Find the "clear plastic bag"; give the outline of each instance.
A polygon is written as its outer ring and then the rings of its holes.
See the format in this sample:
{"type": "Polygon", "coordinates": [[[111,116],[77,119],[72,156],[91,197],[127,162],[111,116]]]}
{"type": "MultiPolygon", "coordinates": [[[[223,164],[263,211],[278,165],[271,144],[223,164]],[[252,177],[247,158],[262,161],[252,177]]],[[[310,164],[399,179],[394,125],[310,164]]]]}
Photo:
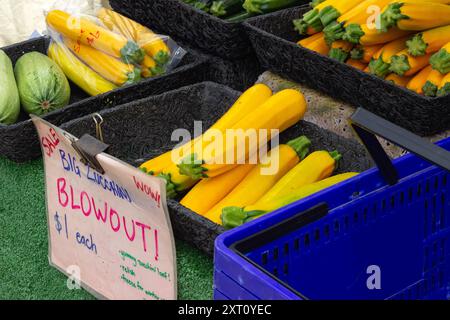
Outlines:
{"type": "Polygon", "coordinates": [[[93,7],[86,4],[86,0],[72,0],[70,1],[57,1],[50,11],[46,12],[46,20],[48,32],[52,39],[48,54],[63,70],[67,77],[90,95],[97,95],[125,85],[139,82],[143,79],[162,75],[176,67],[181,61],[186,52],[173,41],[170,37],[156,34],[148,28],[106,7],[93,7]]]}

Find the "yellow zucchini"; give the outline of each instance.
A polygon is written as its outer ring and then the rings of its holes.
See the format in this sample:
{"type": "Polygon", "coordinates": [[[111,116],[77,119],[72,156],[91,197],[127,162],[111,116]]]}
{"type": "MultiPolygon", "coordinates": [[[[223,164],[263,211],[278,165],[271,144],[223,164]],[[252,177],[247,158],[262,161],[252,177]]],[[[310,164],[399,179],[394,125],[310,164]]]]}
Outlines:
{"type": "Polygon", "coordinates": [[[371,73],[379,77],[384,78],[389,72],[392,57],[402,51],[406,48],[406,42],[409,38],[409,36],[403,37],[392,41],[386,44],[379,49],[375,54],[369,64],[369,69],[371,73]]]}
{"type": "Polygon", "coordinates": [[[119,86],[129,83],[134,83],[140,81],[140,70],[132,65],[130,64],[126,64],[117,59],[102,52],[90,46],[85,45],[65,37],[64,43],[76,56],[90,67],[104,78],[119,86]]]}
{"type": "Polygon", "coordinates": [[[395,2],[391,2],[383,11],[381,18],[382,30],[385,31],[392,27],[397,27],[401,30],[416,31],[420,31],[450,24],[450,7],[446,2],[448,1],[397,1],[395,2]]]}
{"type": "Polygon", "coordinates": [[[442,75],[438,70],[433,69],[428,75],[427,79],[422,89],[423,93],[425,96],[434,97],[438,94],[438,90],[444,77],[443,73],[442,75]]]}
{"type": "Polygon", "coordinates": [[[345,62],[347,59],[354,45],[346,41],[342,40],[337,40],[331,44],[331,46],[330,50],[328,54],[329,57],[336,60],[340,62],[345,62]]]}
{"type": "Polygon", "coordinates": [[[205,214],[205,217],[218,224],[222,223],[220,217],[224,207],[233,206],[243,207],[254,203],[275,185],[283,176],[300,162],[308,154],[311,143],[306,137],[300,137],[285,144],[280,145],[270,151],[267,158],[258,165],[225,197],[205,214]],[[266,174],[265,170],[272,168],[275,164],[278,168],[274,174],[266,174]]]}
{"type": "Polygon", "coordinates": [[[78,59],[75,55],[72,54],[68,48],[65,48],[56,42],[52,42],[49,47],[48,56],[59,65],[67,77],[74,83],[89,95],[94,96],[108,92],[117,88],[117,86],[103,78],[78,59]]]}
{"type": "Polygon", "coordinates": [[[316,52],[323,55],[329,54],[328,53],[330,49],[323,36],[303,46],[308,49],[316,52]]]}
{"type": "Polygon", "coordinates": [[[443,46],[450,41],[450,24],[445,26],[436,28],[419,33],[415,35],[411,40],[407,41],[408,51],[411,55],[415,56],[419,56],[431,53],[437,52],[443,46]]]}
{"type": "Polygon", "coordinates": [[[391,59],[391,63],[389,69],[390,71],[395,73],[401,76],[410,76],[415,74],[422,69],[428,65],[430,61],[431,54],[428,54],[421,56],[414,57],[408,53],[408,49],[405,49],[395,55],[391,59]]]}
{"type": "Polygon", "coordinates": [[[342,39],[350,42],[356,44],[360,44],[366,46],[376,45],[386,43],[397,39],[406,36],[412,32],[408,31],[402,30],[394,27],[389,30],[389,32],[384,32],[375,28],[370,27],[366,24],[361,25],[352,23],[347,26],[345,30],[345,33],[342,37],[342,39]]]}
{"type": "Polygon", "coordinates": [[[295,190],[291,193],[284,196],[265,203],[260,203],[242,208],[243,207],[227,207],[223,209],[223,212],[221,217],[223,226],[228,229],[231,229],[256,219],[262,216],[307,197],[324,190],[337,184],[352,178],[358,175],[358,173],[345,173],[322,180],[318,182],[306,185],[295,190]]]}
{"type": "Polygon", "coordinates": [[[411,78],[412,77],[406,77],[400,76],[394,73],[390,73],[385,79],[385,80],[390,82],[394,84],[402,87],[406,87],[409,82],[410,82],[411,78]]]}
{"type": "Polygon", "coordinates": [[[254,204],[256,205],[277,199],[283,197],[304,186],[327,178],[332,175],[337,166],[338,161],[343,157],[338,152],[316,151],[308,156],[295,167],[292,169],[254,204]]]}
{"type": "Polygon", "coordinates": [[[207,213],[212,207],[220,201],[235,187],[239,184],[252,169],[256,166],[252,164],[243,164],[245,165],[240,165],[233,169],[223,174],[213,178],[203,180],[196,184],[180,202],[185,207],[190,209],[198,214],[203,215],[207,213]]]}
{"type": "Polygon", "coordinates": [[[438,96],[442,96],[446,95],[450,93],[450,73],[447,73],[443,78],[439,86],[439,88],[437,94],[438,96]]]}
{"type": "MultiPolygon", "coordinates": [[[[204,134],[206,135],[213,130],[218,130],[222,131],[233,126],[236,123],[243,117],[254,111],[272,96],[272,91],[267,85],[261,84],[256,84],[244,92],[228,111],[204,134]]],[[[141,167],[144,171],[155,174],[156,175],[160,173],[166,168],[173,164],[172,159],[172,154],[179,154],[179,160],[192,153],[194,149],[194,145],[201,143],[202,145],[206,145],[206,140],[205,142],[202,135],[184,145],[161,155],[144,163],[141,167]]]]}
{"type": "Polygon", "coordinates": [[[72,16],[68,13],[60,10],[52,10],[47,14],[46,21],[50,27],[64,36],[83,45],[94,48],[114,57],[119,58],[128,63],[133,63],[140,64],[144,57],[144,51],[134,42],[128,40],[121,35],[113,32],[96,24],[85,18],[81,17],[72,16]]]}
{"type": "Polygon", "coordinates": [[[430,61],[431,66],[432,64],[433,69],[437,70],[443,74],[446,74],[450,72],[450,42],[449,42],[443,46],[439,51],[431,56],[430,61]]]}
{"type": "Polygon", "coordinates": [[[112,30],[117,31],[127,38],[132,40],[139,45],[139,47],[143,49],[147,55],[153,59],[158,65],[165,65],[170,58],[170,49],[161,37],[148,28],[112,10],[105,8],[103,8],[98,11],[97,15],[100,20],[112,30]]]}
{"type": "Polygon", "coordinates": [[[346,62],[346,64],[351,66],[355,68],[360,70],[364,70],[367,66],[368,65],[364,63],[359,60],[349,59],[346,62]]]}
{"type": "Polygon", "coordinates": [[[424,68],[413,77],[410,81],[407,86],[408,89],[413,91],[419,94],[423,94],[423,87],[426,82],[428,77],[432,70],[433,70],[431,66],[428,66],[424,68]]]}
{"type": "Polygon", "coordinates": [[[227,134],[240,132],[247,133],[249,130],[255,134],[257,146],[249,146],[247,141],[242,141],[235,136],[226,137],[218,150],[214,153],[208,154],[207,150],[215,146],[214,142],[202,149],[203,153],[195,162],[193,160],[197,158],[197,155],[193,154],[182,163],[178,165],[181,174],[187,175],[194,179],[217,176],[220,170],[231,170],[233,166],[239,163],[245,163],[248,159],[250,155],[250,150],[255,153],[262,142],[263,134],[266,141],[270,140],[273,130],[284,131],[298,122],[303,118],[307,108],[305,98],[301,92],[293,89],[285,89],[270,97],[264,104],[235,124],[227,134]],[[239,151],[243,148],[243,152],[239,151]]]}

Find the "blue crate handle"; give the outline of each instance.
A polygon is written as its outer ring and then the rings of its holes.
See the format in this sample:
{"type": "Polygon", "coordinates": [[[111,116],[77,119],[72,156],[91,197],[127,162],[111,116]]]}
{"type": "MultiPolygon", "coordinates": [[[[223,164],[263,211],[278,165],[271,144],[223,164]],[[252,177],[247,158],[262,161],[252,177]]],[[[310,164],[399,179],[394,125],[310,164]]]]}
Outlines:
{"type": "Polygon", "coordinates": [[[432,163],[450,172],[450,153],[444,149],[384,119],[362,108],[358,108],[349,120],[351,126],[367,150],[379,169],[381,174],[388,184],[395,185],[399,181],[398,174],[390,159],[377,139],[376,135],[383,138],[432,163]]]}

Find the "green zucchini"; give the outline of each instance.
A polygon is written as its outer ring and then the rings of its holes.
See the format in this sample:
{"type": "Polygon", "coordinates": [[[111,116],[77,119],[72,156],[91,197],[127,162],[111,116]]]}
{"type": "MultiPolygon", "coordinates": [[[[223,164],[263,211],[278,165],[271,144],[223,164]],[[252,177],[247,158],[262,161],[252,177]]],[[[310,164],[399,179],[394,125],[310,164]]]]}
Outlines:
{"type": "Polygon", "coordinates": [[[243,5],[244,9],[250,13],[261,14],[267,13],[278,10],[302,4],[304,3],[304,0],[245,0],[243,5]]]}
{"type": "Polygon", "coordinates": [[[255,15],[247,12],[248,11],[243,11],[236,14],[225,18],[226,21],[229,22],[237,23],[246,20],[246,19],[254,16],[255,15]]]}
{"type": "Polygon", "coordinates": [[[20,112],[20,102],[19,95],[14,75],[12,63],[10,59],[4,51],[0,50],[0,124],[4,124],[8,125],[12,124],[16,122],[19,116],[20,112]]]}
{"type": "Polygon", "coordinates": [[[70,95],[70,86],[68,80],[59,66],[45,55],[38,52],[31,52],[22,56],[17,62],[15,68],[15,74],[21,102],[23,109],[29,114],[42,115],[64,107],[69,103],[70,95]]]}
{"type": "Polygon", "coordinates": [[[211,6],[210,13],[218,17],[224,17],[232,15],[239,12],[243,10],[243,6],[244,0],[222,0],[220,1],[214,1],[211,6]]]}

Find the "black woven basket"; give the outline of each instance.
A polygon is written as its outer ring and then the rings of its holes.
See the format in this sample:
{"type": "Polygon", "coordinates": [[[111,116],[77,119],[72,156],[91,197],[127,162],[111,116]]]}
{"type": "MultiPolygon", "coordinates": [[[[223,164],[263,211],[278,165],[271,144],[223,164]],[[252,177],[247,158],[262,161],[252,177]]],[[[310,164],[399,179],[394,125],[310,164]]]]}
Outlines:
{"type": "Polygon", "coordinates": [[[319,90],[333,97],[344,100],[356,107],[363,107],[419,135],[426,136],[450,129],[450,95],[436,98],[425,97],[372,75],[368,74],[349,66],[304,48],[295,43],[301,38],[294,29],[292,20],[298,18],[310,8],[304,6],[281,11],[265,16],[253,18],[244,23],[259,60],[263,67],[291,80],[302,83],[319,90]]]}
{"type": "Polygon", "coordinates": [[[230,59],[239,58],[247,55],[252,52],[252,47],[248,39],[241,23],[230,23],[206,13],[178,0],[138,0],[134,1],[122,0],[110,0],[110,4],[114,10],[131,18],[153,29],[160,30],[163,34],[167,34],[177,41],[183,40],[204,51],[225,58],[230,59]]]}
{"type": "MultiPolygon", "coordinates": [[[[194,121],[203,121],[204,128],[213,124],[233,103],[241,93],[224,86],[210,82],[204,82],[113,108],[99,112],[104,119],[103,130],[105,142],[111,145],[108,153],[134,166],[138,166],[146,159],[152,158],[171,149],[177,143],[170,140],[172,131],[181,128],[189,129],[193,133],[194,121]]],[[[306,135],[312,140],[314,149],[338,150],[343,154],[343,158],[338,171],[363,171],[371,167],[371,161],[366,155],[364,148],[358,144],[304,121],[294,127],[281,134],[281,143],[286,142],[300,135],[306,135]]],[[[209,255],[213,254],[215,238],[224,231],[222,227],[202,217],[179,204],[178,200],[168,200],[168,205],[175,234],[179,238],[189,242],[209,255]]],[[[95,136],[95,126],[91,115],[63,124],[62,128],[78,137],[86,133],[95,136]]]]}
{"type": "MultiPolygon", "coordinates": [[[[90,97],[71,82],[71,98],[70,105],[61,110],[55,111],[42,117],[51,123],[58,125],[73,119],[107,108],[163,92],[197,82],[202,81],[207,67],[207,62],[204,57],[200,56],[193,52],[188,52],[178,67],[162,76],[144,80],[136,84],[123,87],[95,97],[90,97]]],[[[16,162],[22,162],[39,157],[41,153],[36,131],[28,115],[22,113],[18,123],[8,126],[0,124],[0,155],[16,162]]],[[[20,56],[28,52],[35,51],[46,53],[49,43],[49,38],[43,37],[3,48],[14,64],[20,56]]]]}
{"type": "Polygon", "coordinates": [[[253,85],[264,70],[262,68],[255,54],[253,53],[245,57],[231,60],[218,57],[210,54],[206,54],[182,44],[181,44],[184,48],[188,48],[193,52],[207,60],[207,67],[203,68],[204,72],[201,78],[205,81],[210,81],[225,85],[239,91],[243,91],[253,85]]]}

